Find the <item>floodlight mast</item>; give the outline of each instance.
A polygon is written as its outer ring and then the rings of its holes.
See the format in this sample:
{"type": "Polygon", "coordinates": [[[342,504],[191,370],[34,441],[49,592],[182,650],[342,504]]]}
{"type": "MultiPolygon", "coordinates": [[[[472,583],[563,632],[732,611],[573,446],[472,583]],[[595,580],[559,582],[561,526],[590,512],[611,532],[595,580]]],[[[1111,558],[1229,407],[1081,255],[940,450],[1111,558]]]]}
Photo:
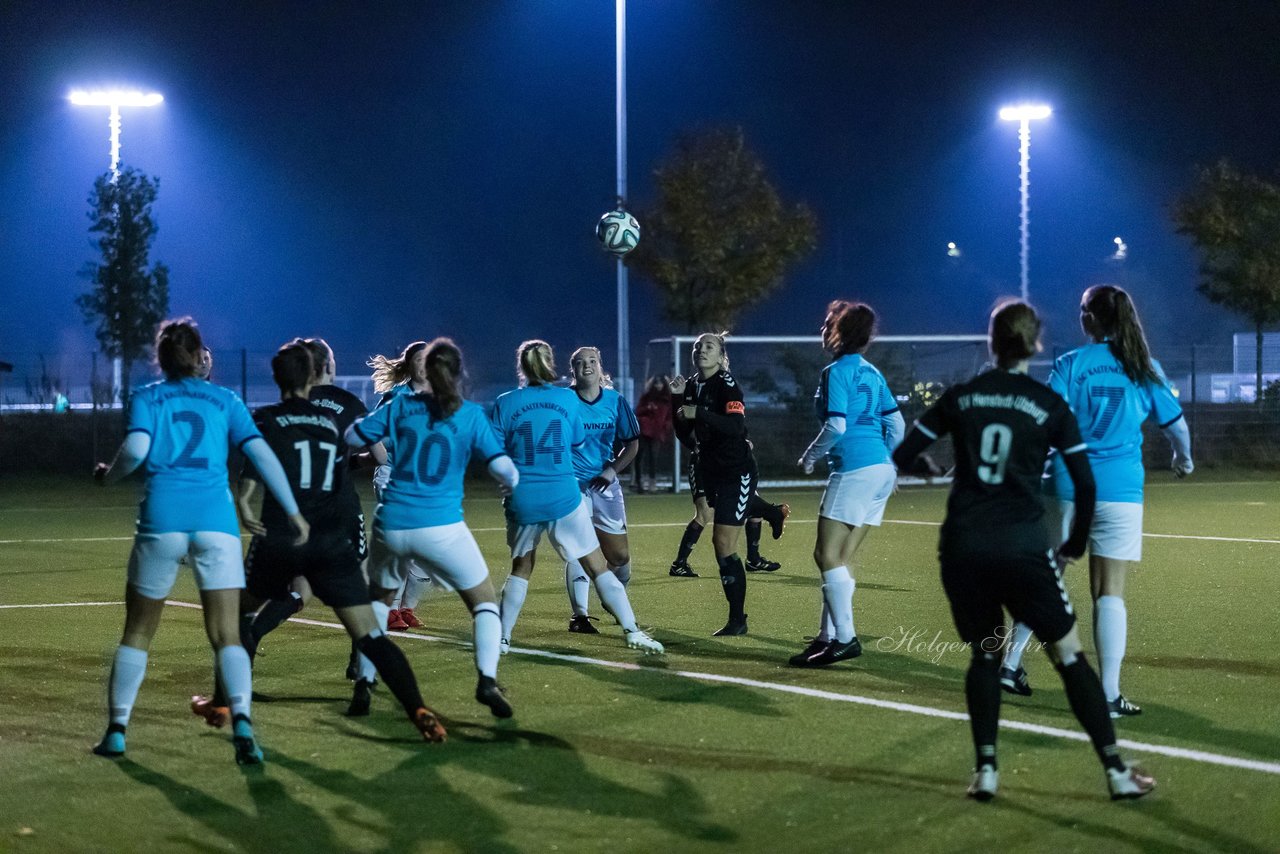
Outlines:
{"type": "Polygon", "coordinates": [[[1046,105],[1022,105],[1002,108],[998,113],[1001,120],[1019,122],[1020,156],[1020,248],[1021,298],[1029,303],[1029,164],[1030,122],[1034,120],[1047,119],[1052,113],[1052,109],[1046,105]]]}
{"type": "Polygon", "coordinates": [[[105,106],[110,108],[109,124],[110,132],[110,168],[113,182],[117,180],[119,175],[121,119],[120,107],[149,107],[156,106],[163,102],[163,96],[157,93],[146,93],[134,90],[73,90],[67,98],[75,106],[105,106]]]}

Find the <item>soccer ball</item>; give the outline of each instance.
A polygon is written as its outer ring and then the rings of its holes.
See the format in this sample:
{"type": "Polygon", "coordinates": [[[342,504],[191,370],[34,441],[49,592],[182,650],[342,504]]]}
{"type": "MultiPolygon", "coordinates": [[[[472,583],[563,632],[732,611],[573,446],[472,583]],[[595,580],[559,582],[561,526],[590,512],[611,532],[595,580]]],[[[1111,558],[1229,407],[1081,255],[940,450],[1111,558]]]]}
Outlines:
{"type": "Polygon", "coordinates": [[[637,246],[640,236],[640,227],[636,219],[626,210],[620,208],[603,215],[596,227],[596,235],[602,246],[607,252],[619,256],[625,255],[637,246]]]}

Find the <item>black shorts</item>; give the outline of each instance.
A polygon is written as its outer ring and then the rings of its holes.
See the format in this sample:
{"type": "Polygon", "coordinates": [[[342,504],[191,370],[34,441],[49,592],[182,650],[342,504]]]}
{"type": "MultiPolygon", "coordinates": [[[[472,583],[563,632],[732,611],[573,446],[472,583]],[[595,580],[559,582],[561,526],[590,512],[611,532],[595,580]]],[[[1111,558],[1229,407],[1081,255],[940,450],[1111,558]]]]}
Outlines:
{"type": "Polygon", "coordinates": [[[710,471],[704,466],[699,473],[699,482],[704,491],[708,504],[714,509],[714,524],[730,526],[742,526],[753,513],[753,500],[756,490],[758,475],[757,468],[753,465],[745,471],[729,472],[710,471]]]}
{"type": "Polygon", "coordinates": [[[245,561],[246,589],[259,600],[288,598],[291,581],[298,576],[304,576],[316,594],[328,607],[339,608],[368,604],[371,600],[368,584],[361,571],[360,562],[348,532],[313,532],[305,546],[292,546],[292,537],[272,535],[252,537],[245,561]]]}
{"type": "Polygon", "coordinates": [[[1053,565],[1047,552],[1027,551],[1002,553],[944,550],[940,554],[942,584],[951,606],[952,614],[961,639],[982,651],[996,653],[1002,649],[1006,634],[1003,608],[1007,608],[1014,619],[1027,625],[1042,643],[1050,644],[1062,639],[1075,624],[1075,616],[1059,572],[1053,565]]]}
{"type": "Polygon", "coordinates": [[[700,475],[698,459],[696,453],[690,454],[690,460],[688,470],[688,481],[692,499],[695,503],[700,499],[706,499],[705,481],[700,475]]]}
{"type": "Polygon", "coordinates": [[[363,509],[358,494],[351,488],[342,501],[342,528],[349,531],[359,561],[363,562],[368,556],[368,546],[363,509]]]}

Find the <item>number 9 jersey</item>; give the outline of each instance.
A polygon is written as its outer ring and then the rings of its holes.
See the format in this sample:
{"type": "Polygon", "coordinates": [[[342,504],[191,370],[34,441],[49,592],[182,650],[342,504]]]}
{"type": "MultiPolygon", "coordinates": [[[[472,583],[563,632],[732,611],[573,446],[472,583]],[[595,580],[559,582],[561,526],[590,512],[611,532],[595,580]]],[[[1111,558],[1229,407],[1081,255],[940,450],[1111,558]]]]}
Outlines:
{"type": "Polygon", "coordinates": [[[144,432],[152,439],[145,465],[147,480],[138,520],[138,533],[213,531],[239,536],[239,525],[229,489],[227,463],[230,442],[239,448],[260,434],[244,404],[233,392],[197,378],[158,381],[135,391],[130,400],[127,433],[144,432]]]}
{"type": "Polygon", "coordinates": [[[574,465],[573,453],[586,439],[578,395],[572,389],[543,385],[514,389],[499,396],[495,404],[492,420],[520,474],[519,482],[507,503],[507,511],[518,525],[559,520],[570,514],[582,500],[574,465]]]}

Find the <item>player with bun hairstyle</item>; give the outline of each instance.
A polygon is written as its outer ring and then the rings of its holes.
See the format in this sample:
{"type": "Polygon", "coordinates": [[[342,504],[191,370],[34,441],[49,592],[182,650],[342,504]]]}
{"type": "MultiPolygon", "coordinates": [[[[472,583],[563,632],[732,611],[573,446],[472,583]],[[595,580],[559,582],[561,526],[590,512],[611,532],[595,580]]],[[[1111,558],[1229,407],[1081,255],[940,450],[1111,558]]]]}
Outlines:
{"type": "Polygon", "coordinates": [[[197,377],[202,364],[203,341],[193,320],[184,318],[162,322],[156,338],[156,359],[165,378],[135,391],[128,404],[127,434],[113,462],[95,467],[95,478],[100,484],[113,483],[143,466],[146,478],[133,549],[129,560],[124,633],[115,654],[109,682],[110,723],[94,753],[114,758],[125,754],[125,732],[146,669],[149,647],[183,556],[189,554],[200,590],[207,634],[215,653],[215,668],[229,695],[236,762],[257,765],[263,758],[255,740],[250,715],[252,684],[250,658],[240,640],[238,600],[245,581],[238,521],[228,486],[227,460],[229,445],[236,445],[257,468],[301,546],[308,540],[309,525],[300,512],[281,466],[237,395],[197,377]]]}
{"type": "MultiPolygon", "coordinates": [[[[1142,423],[1154,419],[1172,446],[1172,470],[1179,479],[1193,472],[1189,431],[1180,405],[1159,364],[1152,358],[1135,308],[1129,294],[1115,285],[1090,286],[1080,299],[1081,327],[1091,342],[1056,359],[1048,384],[1068,401],[1089,448],[1088,456],[1097,482],[1097,511],[1089,543],[1090,588],[1094,601],[1094,635],[1103,684],[1112,717],[1136,715],[1142,711],[1120,692],[1120,671],[1127,643],[1127,612],[1123,590],[1129,564],[1141,560],[1144,472],[1142,461],[1142,423]]],[[[1051,530],[1059,540],[1070,525],[1074,508],[1072,488],[1061,459],[1052,458],[1046,485],[1051,530]]],[[[1001,674],[1002,686],[1011,693],[1026,695],[1032,693],[1020,662],[1030,633],[1025,625],[1015,625],[1001,674]]]]}
{"type": "MultiPolygon", "coordinates": [[[[576,349],[570,359],[572,374],[570,386],[578,397],[579,413],[584,425],[586,440],[574,450],[573,462],[580,489],[590,504],[591,518],[607,565],[625,587],[630,580],[631,567],[624,498],[619,476],[635,458],[639,447],[640,425],[634,412],[625,398],[612,388],[612,378],[603,370],[599,348],[587,346],[576,349]]],[[[577,633],[597,634],[588,611],[589,578],[579,561],[568,561],[565,566],[567,590],[572,610],[568,631],[577,633]]]]}
{"type": "Polygon", "coordinates": [[[820,504],[814,558],[823,581],[819,631],[812,644],[789,660],[793,666],[808,667],[824,666],[859,656],[862,650],[855,631],[852,603],[856,582],[849,569],[870,527],[879,527],[888,499],[896,485],[896,473],[889,456],[902,439],[906,428],[899,407],[882,374],[863,357],[875,334],[876,314],[867,304],[836,300],[829,305],[822,329],[823,346],[836,359],[823,370],[815,397],[817,416],[823,427],[797,463],[810,475],[819,459],[826,459],[830,473],[820,504]]]}
{"type": "Polygon", "coordinates": [[[949,388],[917,422],[892,456],[900,470],[911,470],[925,448],[950,432],[956,457],[954,479],[939,540],[941,578],[960,637],[970,647],[971,659],[964,686],[975,749],[975,770],[967,795],[983,802],[995,797],[998,783],[996,748],[1001,693],[998,653],[1003,642],[1004,608],[1033,629],[1058,669],[1071,709],[1086,731],[1103,766],[1112,799],[1140,797],[1152,791],[1156,781],[1124,763],[1119,754],[1114,729],[1100,681],[1083,655],[1073,610],[1061,580],[1060,565],[1083,556],[1094,511],[1095,485],[1077,422],[1061,396],[1026,375],[1029,360],[1039,349],[1040,321],[1031,305],[1013,299],[998,306],[991,316],[989,339],[997,367],[949,388]],[[1051,552],[1039,494],[1041,475],[1050,449],[1055,449],[1076,490],[1076,513],[1068,538],[1051,552]]]}
{"type": "Polygon", "coordinates": [[[381,493],[375,517],[375,557],[371,581],[375,609],[381,623],[387,619],[390,600],[402,584],[410,560],[447,588],[455,589],[472,615],[475,666],[478,676],[475,698],[499,718],[511,717],[512,709],[496,683],[501,621],[488,569],[463,516],[464,477],[472,454],[481,456],[505,495],[512,491],[520,477],[480,406],[463,399],[459,386],[463,375],[461,350],[448,338],[437,338],[423,349],[422,366],[431,391],[396,395],[347,430],[347,442],[355,447],[385,443],[394,448],[392,469],[387,486],[381,493]]]}
{"type": "Polygon", "coordinates": [[[772,505],[756,493],[757,466],[747,432],[743,392],[729,372],[723,334],[707,333],[700,335],[693,344],[692,361],[697,370],[692,377],[674,377],[671,382],[677,435],[683,443],[697,447],[697,480],[713,513],[713,542],[725,597],[728,603],[728,620],[715,636],[745,635],[748,629],[745,607],[746,570],[737,552],[738,537],[749,517],[761,517],[769,521],[775,539],[781,536],[790,508],[786,505],[772,505]]]}
{"type": "Polygon", "coordinates": [[[525,340],[517,349],[518,388],[498,396],[491,419],[521,475],[519,483],[506,501],[507,536],[512,556],[512,568],[501,594],[502,651],[509,651],[512,633],[525,600],[536,557],[536,549],[544,532],[564,562],[577,562],[593,581],[602,604],[622,627],[627,645],[648,654],[664,654],[664,646],[639,628],[623,582],[609,568],[592,522],[590,501],[580,490],[573,457],[587,437],[581,413],[581,400],[573,390],[552,385],[558,378],[551,346],[541,339],[525,340]]]}

